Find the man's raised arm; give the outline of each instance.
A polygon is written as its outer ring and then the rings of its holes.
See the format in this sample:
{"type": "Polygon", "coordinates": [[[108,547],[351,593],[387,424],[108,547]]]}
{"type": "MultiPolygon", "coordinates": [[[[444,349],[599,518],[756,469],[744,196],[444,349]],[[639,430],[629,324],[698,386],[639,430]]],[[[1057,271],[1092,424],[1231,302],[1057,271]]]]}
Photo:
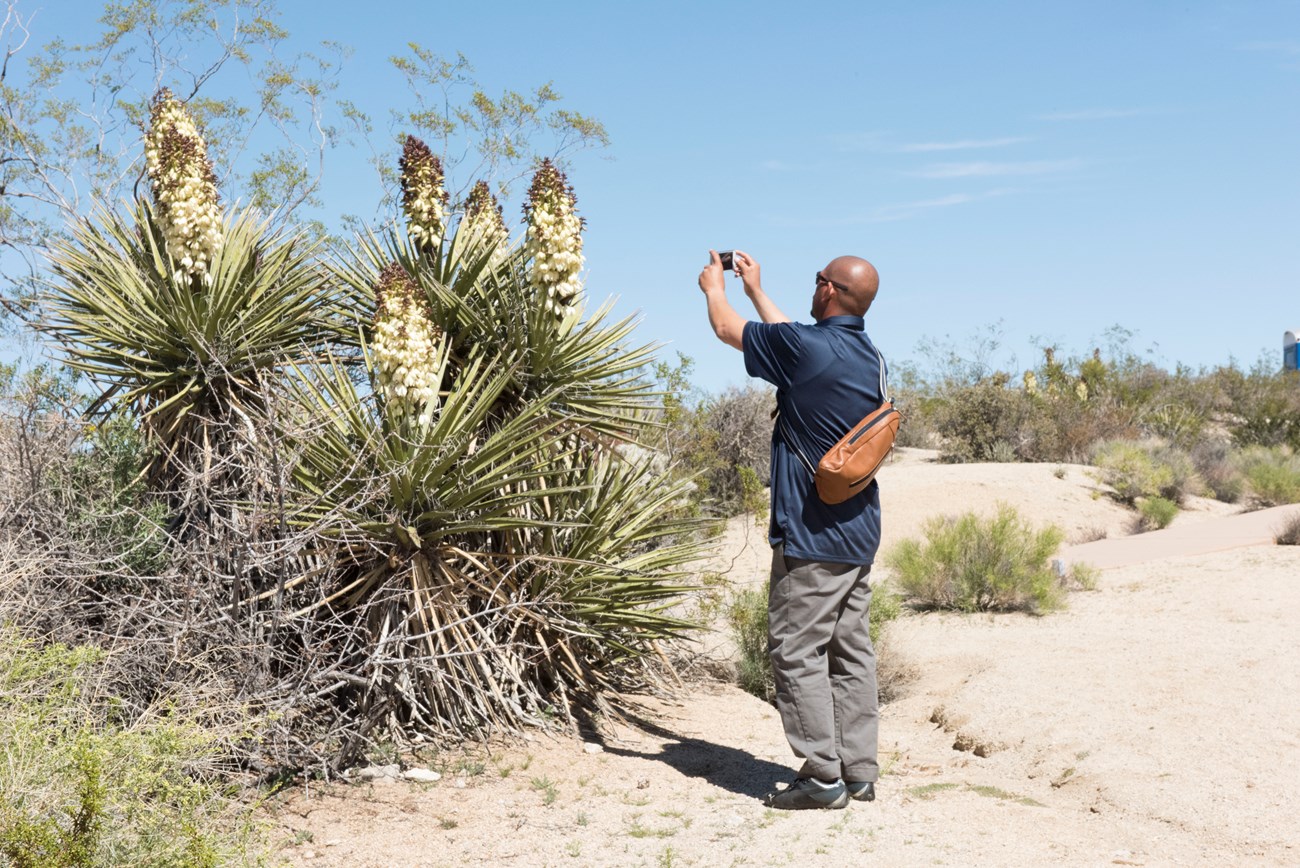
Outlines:
{"type": "Polygon", "coordinates": [[[698,283],[707,300],[709,321],[717,337],[725,343],[737,349],[743,349],[743,333],[746,320],[738,314],[726,298],[723,270],[721,260],[716,251],[710,250],[710,262],[701,272],[698,283]]]}
{"type": "Polygon", "coordinates": [[[761,270],[759,264],[749,255],[737,250],[733,259],[736,274],[742,278],[745,291],[763,322],[770,323],[791,322],[790,318],[783,314],[763,291],[761,287],[761,270]]]}

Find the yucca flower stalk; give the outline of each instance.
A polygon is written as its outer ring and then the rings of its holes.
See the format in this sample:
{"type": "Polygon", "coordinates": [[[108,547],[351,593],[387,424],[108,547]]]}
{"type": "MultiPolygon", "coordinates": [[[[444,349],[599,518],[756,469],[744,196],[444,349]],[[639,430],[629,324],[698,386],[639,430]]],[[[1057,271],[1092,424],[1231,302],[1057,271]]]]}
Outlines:
{"type": "Polygon", "coordinates": [[[509,232],[504,220],[502,208],[486,182],[480,180],[474,184],[465,203],[463,215],[457,232],[478,243],[491,246],[494,250],[493,261],[498,261],[504,252],[503,248],[508,238],[509,232]]]}
{"type": "Polygon", "coordinates": [[[576,212],[576,197],[564,174],[548,159],[543,159],[534,176],[524,207],[527,224],[525,251],[530,261],[529,279],[541,302],[547,310],[562,318],[577,306],[581,285],[578,275],[584,261],[582,254],[582,221],[576,212]]]}
{"type": "Polygon", "coordinates": [[[190,114],[168,89],[162,88],[153,101],[145,148],[146,168],[169,255],[175,265],[171,277],[180,282],[196,277],[206,284],[211,284],[210,264],[223,245],[222,215],[213,167],[207,155],[206,144],[190,114]]]}
{"type": "Polygon", "coordinates": [[[407,232],[416,246],[425,250],[439,247],[443,239],[449,195],[444,186],[445,178],[441,160],[418,138],[407,135],[399,162],[403,210],[407,219],[407,232]]]}
{"type": "Polygon", "coordinates": [[[383,270],[375,287],[376,310],[374,322],[373,347],[377,379],[390,411],[417,419],[419,425],[429,425],[442,373],[440,361],[443,332],[430,321],[428,301],[402,267],[394,263],[383,270]]]}

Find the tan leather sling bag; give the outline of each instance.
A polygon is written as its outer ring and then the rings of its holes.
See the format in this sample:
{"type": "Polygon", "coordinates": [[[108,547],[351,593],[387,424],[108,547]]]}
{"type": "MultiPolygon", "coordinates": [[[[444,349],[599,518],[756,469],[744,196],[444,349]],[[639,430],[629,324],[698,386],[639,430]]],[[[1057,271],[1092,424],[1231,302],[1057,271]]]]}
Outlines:
{"type": "MultiPolygon", "coordinates": [[[[869,485],[893,447],[902,418],[889,396],[884,361],[876,348],[880,372],[880,393],[884,402],[866,416],[825,453],[815,467],[796,445],[787,428],[784,439],[812,476],[820,499],[827,504],[838,504],[861,492],[869,485]]],[[[778,424],[785,424],[783,417],[778,417],[778,424]]]]}

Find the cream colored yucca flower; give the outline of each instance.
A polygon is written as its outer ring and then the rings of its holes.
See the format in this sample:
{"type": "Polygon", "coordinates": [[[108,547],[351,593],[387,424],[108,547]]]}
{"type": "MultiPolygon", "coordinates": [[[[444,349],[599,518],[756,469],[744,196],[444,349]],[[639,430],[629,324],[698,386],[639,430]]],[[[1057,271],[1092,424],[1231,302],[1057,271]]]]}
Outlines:
{"type": "Polygon", "coordinates": [[[168,252],[178,265],[173,277],[178,280],[199,275],[205,283],[210,283],[209,263],[223,245],[222,218],[214,171],[206,151],[206,144],[188,110],[164,87],[153,100],[145,149],[146,165],[154,200],[160,215],[168,252]]]}
{"type": "Polygon", "coordinates": [[[1030,395],[1035,395],[1039,393],[1038,384],[1036,374],[1031,370],[1025,370],[1023,377],[1023,387],[1025,392],[1030,395]]]}
{"type": "Polygon", "coordinates": [[[505,253],[504,246],[509,233],[503,217],[502,209],[486,182],[480,180],[474,184],[465,203],[463,215],[458,233],[466,233],[469,238],[479,237],[495,248],[492,259],[497,262],[505,253]]]}
{"type": "Polygon", "coordinates": [[[526,253],[530,260],[529,278],[546,308],[561,318],[577,305],[581,287],[578,274],[584,262],[582,254],[582,223],[575,210],[576,198],[563,173],[548,160],[544,158],[534,176],[524,208],[528,224],[525,242],[526,253]]]}
{"type": "Polygon", "coordinates": [[[420,139],[407,135],[399,162],[403,209],[408,220],[408,234],[419,248],[432,248],[440,245],[445,231],[446,207],[449,196],[444,187],[444,174],[441,161],[420,139]]]}
{"type": "Polygon", "coordinates": [[[376,308],[372,346],[380,389],[390,408],[400,415],[415,416],[421,425],[429,424],[437,391],[440,366],[438,350],[443,333],[430,319],[427,303],[402,266],[392,263],[383,270],[375,287],[376,308]]]}

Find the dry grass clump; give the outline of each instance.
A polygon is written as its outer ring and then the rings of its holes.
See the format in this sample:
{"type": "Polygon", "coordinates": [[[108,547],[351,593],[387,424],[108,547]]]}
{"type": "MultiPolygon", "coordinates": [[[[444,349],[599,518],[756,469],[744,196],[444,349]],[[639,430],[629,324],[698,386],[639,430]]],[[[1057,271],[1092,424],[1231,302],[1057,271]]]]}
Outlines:
{"type": "Polygon", "coordinates": [[[1300,514],[1292,514],[1275,532],[1274,539],[1276,544],[1281,545],[1300,545],[1300,514]]]}
{"type": "Polygon", "coordinates": [[[1192,445],[1189,454],[1197,473],[1204,485],[1207,494],[1217,500],[1227,503],[1238,503],[1245,496],[1248,481],[1234,457],[1236,453],[1227,440],[1205,440],[1192,445]]]}
{"type": "Polygon", "coordinates": [[[1063,534],[1056,526],[1036,530],[1010,506],[1002,504],[994,518],[985,519],[972,512],[956,517],[931,519],[925,526],[925,540],[905,539],[887,554],[886,563],[895,571],[902,594],[918,607],[967,611],[1050,611],[1063,606],[1062,581],[1049,561],[1062,542],[1063,534]]]}

